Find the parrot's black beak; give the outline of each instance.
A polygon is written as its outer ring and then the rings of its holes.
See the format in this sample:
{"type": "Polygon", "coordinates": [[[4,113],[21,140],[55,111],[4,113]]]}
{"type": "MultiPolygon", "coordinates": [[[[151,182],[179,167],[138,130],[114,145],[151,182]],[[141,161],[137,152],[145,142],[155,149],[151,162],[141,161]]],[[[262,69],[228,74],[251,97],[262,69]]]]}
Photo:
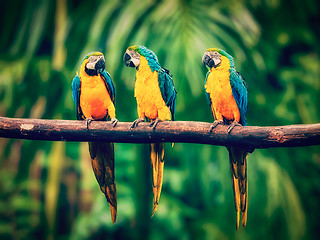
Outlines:
{"type": "Polygon", "coordinates": [[[102,72],[105,68],[105,60],[102,58],[100,58],[95,65],[95,70],[99,72],[102,72]]]}
{"type": "Polygon", "coordinates": [[[131,61],[131,56],[127,53],[125,53],[123,58],[124,64],[128,67],[135,67],[134,63],[131,61]]]}
{"type": "Polygon", "coordinates": [[[215,64],[211,57],[209,56],[205,53],[204,54],[202,60],[202,62],[205,68],[207,65],[209,68],[213,68],[211,67],[215,66],[215,64]]]}

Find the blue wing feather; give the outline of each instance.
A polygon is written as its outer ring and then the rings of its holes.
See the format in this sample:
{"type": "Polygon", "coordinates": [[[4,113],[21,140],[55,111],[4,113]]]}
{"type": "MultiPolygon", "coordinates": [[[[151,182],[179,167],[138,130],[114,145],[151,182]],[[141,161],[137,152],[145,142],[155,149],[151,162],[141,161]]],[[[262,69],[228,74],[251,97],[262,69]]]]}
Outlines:
{"type": "Polygon", "coordinates": [[[232,90],[233,96],[236,102],[239,109],[240,115],[240,122],[244,127],[246,124],[245,113],[247,112],[248,98],[248,94],[245,82],[243,78],[240,73],[238,73],[235,69],[231,69],[230,72],[230,82],[232,90]]]}
{"type": "Polygon", "coordinates": [[[84,119],[84,117],[81,110],[80,104],[80,100],[81,84],[80,78],[77,74],[73,79],[72,84],[72,94],[73,100],[75,104],[75,107],[77,115],[77,119],[79,120],[84,119]]]}
{"type": "MultiPolygon", "coordinates": [[[[211,101],[209,93],[206,91],[205,92],[205,93],[208,105],[211,107],[212,102],[211,101]]],[[[206,76],[205,80],[204,85],[206,85],[207,79],[210,72],[208,71],[206,75],[206,76]]]]}
{"type": "Polygon", "coordinates": [[[72,84],[72,93],[73,101],[74,101],[76,108],[78,105],[78,98],[80,94],[80,87],[81,85],[80,78],[77,74],[73,79],[72,84]]]}
{"type": "Polygon", "coordinates": [[[113,82],[109,73],[105,70],[104,71],[100,73],[104,81],[109,94],[111,99],[114,104],[115,102],[115,88],[113,82]]]}
{"type": "Polygon", "coordinates": [[[172,76],[168,70],[164,68],[160,68],[158,72],[158,77],[159,85],[162,97],[166,104],[169,108],[171,113],[172,120],[174,120],[175,107],[176,103],[176,96],[177,92],[176,91],[173,83],[172,76]]]}

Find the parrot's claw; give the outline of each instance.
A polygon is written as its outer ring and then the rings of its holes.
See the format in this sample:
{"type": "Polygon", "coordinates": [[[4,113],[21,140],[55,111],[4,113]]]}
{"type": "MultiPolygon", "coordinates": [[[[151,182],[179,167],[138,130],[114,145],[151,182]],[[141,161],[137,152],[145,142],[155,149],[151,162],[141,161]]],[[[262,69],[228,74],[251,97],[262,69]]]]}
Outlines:
{"type": "Polygon", "coordinates": [[[111,125],[112,123],[113,127],[117,127],[116,126],[119,121],[118,119],[114,118],[111,119],[111,125]]]}
{"type": "Polygon", "coordinates": [[[235,126],[243,126],[235,120],[228,126],[227,131],[229,133],[232,131],[235,126]]]}
{"type": "Polygon", "coordinates": [[[139,123],[144,122],[144,119],[140,118],[139,118],[135,120],[130,127],[130,130],[133,130],[131,129],[137,127],[139,123]]]}
{"type": "Polygon", "coordinates": [[[153,128],[153,131],[155,129],[158,123],[162,121],[160,118],[156,118],[149,126],[153,128]]]}
{"type": "Polygon", "coordinates": [[[223,120],[215,120],[211,126],[210,125],[209,132],[211,132],[217,125],[222,124],[223,124],[223,120]]]}
{"type": "Polygon", "coordinates": [[[85,122],[86,120],[86,127],[88,131],[89,127],[90,124],[93,120],[93,118],[86,118],[85,122]]]}

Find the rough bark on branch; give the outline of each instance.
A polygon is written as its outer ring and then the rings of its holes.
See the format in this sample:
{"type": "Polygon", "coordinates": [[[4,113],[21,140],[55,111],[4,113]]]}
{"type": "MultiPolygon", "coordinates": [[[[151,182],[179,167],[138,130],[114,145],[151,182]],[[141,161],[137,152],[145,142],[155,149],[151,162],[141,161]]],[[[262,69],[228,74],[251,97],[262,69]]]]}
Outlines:
{"type": "Polygon", "coordinates": [[[177,121],[171,122],[160,122],[155,130],[149,127],[149,123],[140,123],[137,128],[130,130],[131,122],[119,122],[114,129],[110,122],[92,121],[87,130],[86,121],[58,120],[26,119],[0,117],[0,137],[7,138],[38,140],[61,141],[105,141],[127,143],[144,143],[159,142],[192,143],[207,144],[225,146],[241,146],[249,149],[277,147],[296,147],[316,145],[320,145],[320,123],[269,127],[259,127],[255,126],[235,127],[229,135],[227,132],[227,126],[219,125],[210,133],[207,131],[212,123],[198,122],[177,121]]]}

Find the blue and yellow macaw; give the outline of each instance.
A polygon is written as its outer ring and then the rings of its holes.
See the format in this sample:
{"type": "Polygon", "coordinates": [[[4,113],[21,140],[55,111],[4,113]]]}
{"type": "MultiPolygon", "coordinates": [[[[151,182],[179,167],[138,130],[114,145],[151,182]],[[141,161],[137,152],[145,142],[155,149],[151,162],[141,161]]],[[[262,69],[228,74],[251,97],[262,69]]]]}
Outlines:
{"type": "MultiPolygon", "coordinates": [[[[155,54],[150,50],[143,46],[136,45],[128,48],[124,55],[124,62],[126,66],[136,68],[136,75],[134,95],[136,97],[138,114],[139,118],[134,121],[131,128],[137,127],[139,123],[145,121],[146,117],[151,122],[150,127],[156,128],[157,124],[161,121],[174,120],[176,97],[176,91],[172,80],[172,76],[167,69],[161,67],[155,54]]],[[[153,211],[152,216],[154,215],[157,209],[161,191],[163,178],[164,158],[164,143],[151,144],[151,163],[153,172],[152,176],[153,180],[153,211]]]]}
{"type": "MultiPolygon", "coordinates": [[[[72,88],[73,100],[76,106],[77,120],[86,120],[88,129],[91,120],[104,120],[110,118],[114,128],[118,121],[115,115],[115,88],[109,74],[105,69],[105,60],[103,54],[99,52],[92,52],[85,56],[81,63],[80,74],[75,76],[72,83],[72,88]]],[[[92,161],[92,166],[101,190],[104,194],[110,206],[112,220],[113,224],[116,220],[117,210],[117,205],[116,188],[114,170],[114,144],[109,142],[89,142],[89,150],[92,161]]]]}
{"type": "MultiPolygon", "coordinates": [[[[235,126],[240,125],[245,126],[246,124],[245,114],[247,110],[248,95],[245,82],[242,76],[235,69],[233,58],[223,50],[216,48],[208,48],[203,55],[202,62],[206,68],[207,65],[209,70],[206,76],[205,85],[206,95],[215,120],[209,130],[210,131],[221,123],[229,124],[227,132],[230,133],[235,126]]],[[[240,211],[242,212],[242,225],[245,226],[247,221],[247,200],[248,196],[247,171],[247,158],[248,152],[238,147],[227,147],[229,152],[230,166],[234,196],[236,213],[237,213],[236,229],[239,229],[240,211]]]]}

